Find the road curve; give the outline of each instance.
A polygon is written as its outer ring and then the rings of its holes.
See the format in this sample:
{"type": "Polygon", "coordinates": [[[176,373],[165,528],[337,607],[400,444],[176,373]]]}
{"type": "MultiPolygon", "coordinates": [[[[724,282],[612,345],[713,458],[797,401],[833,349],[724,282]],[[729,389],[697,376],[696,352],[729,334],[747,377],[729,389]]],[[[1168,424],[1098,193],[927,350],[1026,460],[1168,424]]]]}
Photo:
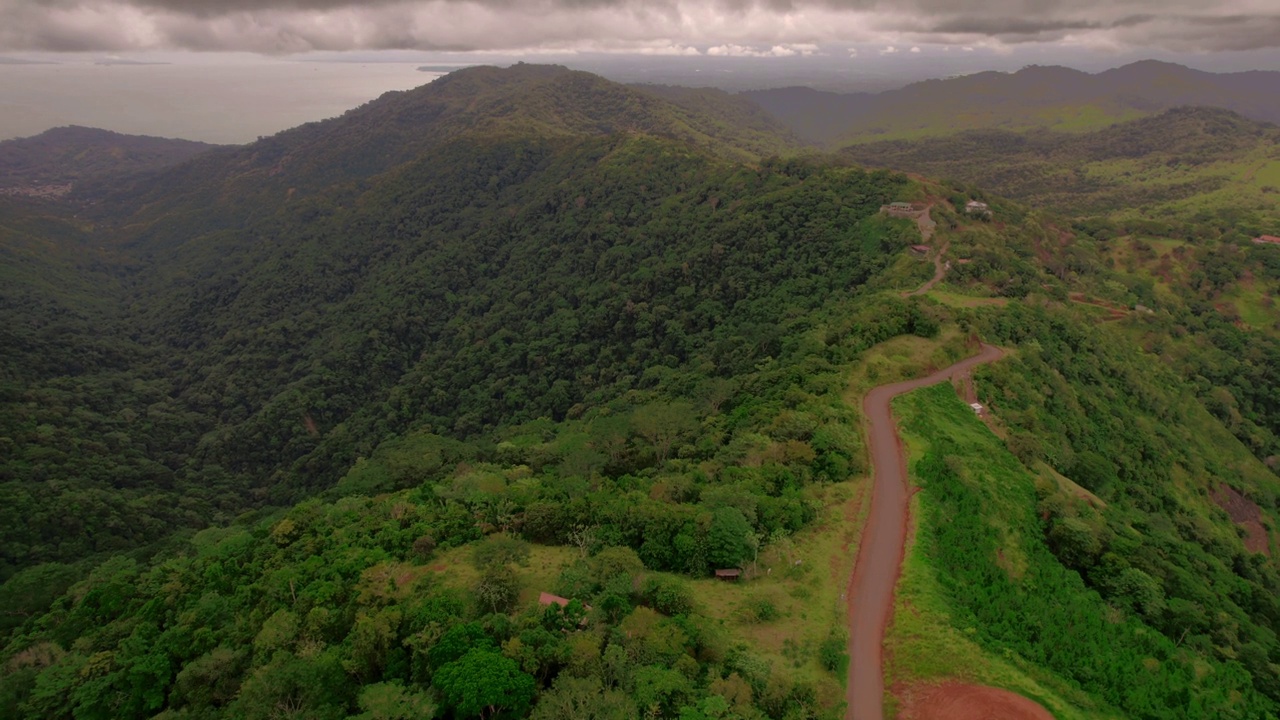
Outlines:
{"type": "Polygon", "coordinates": [[[923,378],[875,387],[864,397],[863,410],[873,465],[873,491],[871,508],[862,536],[849,593],[849,674],[847,686],[847,719],[852,720],[883,720],[884,676],[882,654],[885,631],[891,616],[894,590],[902,564],[909,511],[906,466],[900,439],[890,410],[890,402],[895,396],[944,381],[1002,357],[1004,352],[995,346],[983,344],[980,353],[923,378]]]}

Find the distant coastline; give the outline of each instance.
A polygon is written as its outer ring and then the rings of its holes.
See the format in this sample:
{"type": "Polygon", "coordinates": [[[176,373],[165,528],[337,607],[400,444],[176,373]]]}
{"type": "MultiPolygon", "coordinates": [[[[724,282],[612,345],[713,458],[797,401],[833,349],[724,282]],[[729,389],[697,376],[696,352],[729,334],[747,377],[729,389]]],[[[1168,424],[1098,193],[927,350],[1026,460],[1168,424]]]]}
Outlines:
{"type": "Polygon", "coordinates": [[[426,65],[420,66],[416,69],[421,72],[440,73],[448,73],[469,67],[473,67],[475,65],[467,65],[426,65]]]}
{"type": "Polygon", "coordinates": [[[42,60],[32,60],[20,58],[6,57],[0,56],[0,65],[55,65],[60,63],[42,60]]]}
{"type": "Polygon", "coordinates": [[[94,64],[100,66],[145,66],[170,65],[173,64],[169,62],[151,61],[140,61],[120,59],[106,59],[95,61],[94,64]]]}

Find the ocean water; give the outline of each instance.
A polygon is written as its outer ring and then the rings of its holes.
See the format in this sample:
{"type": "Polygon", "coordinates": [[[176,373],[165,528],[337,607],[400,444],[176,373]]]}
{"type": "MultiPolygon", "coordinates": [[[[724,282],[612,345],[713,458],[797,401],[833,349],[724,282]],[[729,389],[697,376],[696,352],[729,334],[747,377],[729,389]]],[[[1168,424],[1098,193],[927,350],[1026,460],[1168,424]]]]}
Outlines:
{"type": "Polygon", "coordinates": [[[55,126],[80,125],[125,133],[171,137],[217,143],[243,143],[310,121],[333,117],[390,91],[408,89],[428,83],[440,74],[417,71],[418,63],[293,62],[265,60],[257,63],[185,63],[146,65],[97,65],[90,63],[35,65],[0,65],[0,140],[37,134],[55,126]]]}

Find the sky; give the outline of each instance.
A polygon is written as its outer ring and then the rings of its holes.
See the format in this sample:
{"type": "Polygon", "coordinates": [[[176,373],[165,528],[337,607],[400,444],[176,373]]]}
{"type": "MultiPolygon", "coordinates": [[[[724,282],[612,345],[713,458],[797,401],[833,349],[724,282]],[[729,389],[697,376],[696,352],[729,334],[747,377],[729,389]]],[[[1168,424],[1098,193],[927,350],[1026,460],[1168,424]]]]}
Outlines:
{"type": "Polygon", "coordinates": [[[362,0],[0,0],[0,52],[244,51],[276,55],[322,51],[417,50],[421,51],[594,52],[675,55],[794,57],[837,44],[889,54],[923,52],[924,47],[1014,49],[1046,44],[1110,52],[1140,49],[1179,53],[1254,51],[1280,46],[1280,0],[873,0],[362,0]]]}
{"type": "Polygon", "coordinates": [[[1280,0],[701,0],[91,0],[0,0],[0,139],[30,135],[58,125],[79,124],[132,133],[238,143],[343,112],[388,91],[408,89],[432,80],[435,71],[463,65],[555,62],[624,82],[654,82],[740,90],[799,85],[837,91],[880,91],[925,79],[1037,65],[1063,65],[1094,72],[1151,57],[1210,71],[1280,70],[1280,0]]]}

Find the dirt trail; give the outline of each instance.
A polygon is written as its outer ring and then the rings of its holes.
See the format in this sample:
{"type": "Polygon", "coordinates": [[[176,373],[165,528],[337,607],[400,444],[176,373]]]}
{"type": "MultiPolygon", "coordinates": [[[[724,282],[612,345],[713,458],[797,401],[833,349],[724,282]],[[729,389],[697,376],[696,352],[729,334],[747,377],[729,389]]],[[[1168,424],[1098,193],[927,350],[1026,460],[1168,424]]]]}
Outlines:
{"type": "MultiPolygon", "coordinates": [[[[933,278],[914,291],[904,293],[902,297],[908,297],[921,295],[929,291],[941,281],[949,268],[949,264],[944,259],[950,243],[945,243],[937,252],[934,258],[935,272],[933,278]]],[[[928,244],[931,240],[938,224],[931,219],[931,210],[933,206],[929,205],[916,221],[922,237],[922,244],[928,244]]]]}
{"type": "Polygon", "coordinates": [[[945,381],[1003,357],[1003,350],[984,344],[980,353],[926,377],[873,388],[864,398],[863,410],[874,469],[871,508],[863,533],[848,597],[850,630],[849,649],[850,663],[847,690],[847,717],[851,720],[882,720],[884,691],[882,653],[885,631],[890,618],[894,591],[903,558],[908,518],[908,485],[903,450],[890,409],[890,401],[898,395],[945,381]]]}
{"type": "Polygon", "coordinates": [[[1129,314],[1129,310],[1119,308],[1112,304],[1099,300],[1091,299],[1082,293],[1069,293],[1068,299],[1072,302],[1101,308],[1107,311],[1108,315],[1103,321],[1108,322],[1119,320],[1126,318],[1129,314]]]}

